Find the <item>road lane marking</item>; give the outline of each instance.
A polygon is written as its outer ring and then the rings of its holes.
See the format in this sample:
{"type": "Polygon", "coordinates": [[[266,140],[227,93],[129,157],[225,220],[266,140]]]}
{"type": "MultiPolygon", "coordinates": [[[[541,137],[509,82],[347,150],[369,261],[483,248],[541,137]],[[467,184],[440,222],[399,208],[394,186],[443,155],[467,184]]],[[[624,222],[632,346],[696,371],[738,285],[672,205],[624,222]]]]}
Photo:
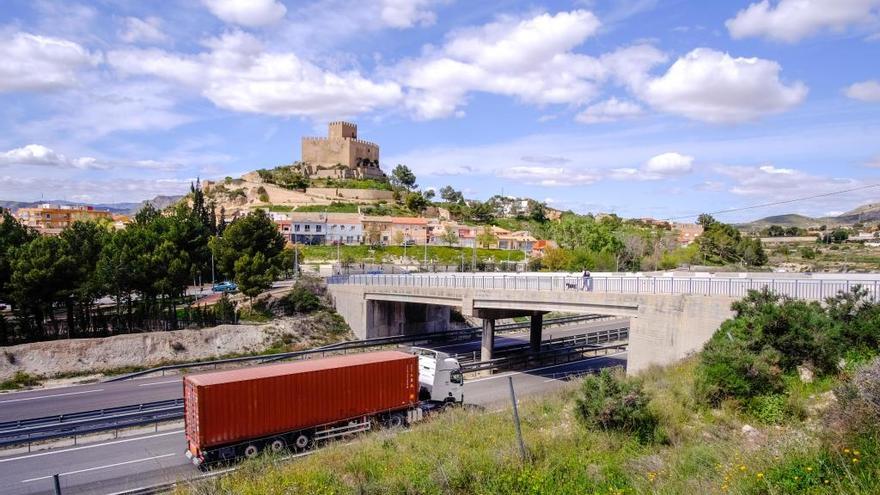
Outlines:
{"type": "MultiPolygon", "coordinates": [[[[60,476],[67,476],[105,469],[148,461],[178,455],[178,453],[169,453],[162,455],[140,459],[131,460],[107,465],[103,466],[99,466],[73,471],[61,473],[57,474],[60,476]]],[[[23,480],[20,482],[25,483],[53,478],[53,475],[45,476],[23,480]]]]}
{"type": "Polygon", "coordinates": [[[0,463],[10,462],[20,460],[56,454],[61,454],[76,451],[117,444],[137,441],[183,433],[183,429],[146,436],[130,438],[122,440],[118,440],[109,442],[97,443],[89,445],[61,450],[54,450],[12,458],[4,459],[0,459],[0,463]]]}
{"type": "Polygon", "coordinates": [[[139,387],[158,385],[174,383],[181,383],[181,379],[176,379],[174,380],[165,381],[159,382],[155,382],[136,385],[139,387]]]}
{"type": "Polygon", "coordinates": [[[76,395],[98,392],[104,391],[103,387],[102,389],[96,389],[84,391],[72,392],[42,396],[13,399],[4,400],[0,401],[0,403],[7,403],[27,401],[41,399],[58,397],[76,395]]]}
{"type": "Polygon", "coordinates": [[[465,384],[489,380],[511,376],[526,374],[530,374],[533,372],[568,365],[585,361],[591,361],[597,359],[618,356],[626,353],[626,351],[593,357],[578,361],[574,361],[553,365],[516,372],[512,372],[471,380],[465,380],[465,384]]]}

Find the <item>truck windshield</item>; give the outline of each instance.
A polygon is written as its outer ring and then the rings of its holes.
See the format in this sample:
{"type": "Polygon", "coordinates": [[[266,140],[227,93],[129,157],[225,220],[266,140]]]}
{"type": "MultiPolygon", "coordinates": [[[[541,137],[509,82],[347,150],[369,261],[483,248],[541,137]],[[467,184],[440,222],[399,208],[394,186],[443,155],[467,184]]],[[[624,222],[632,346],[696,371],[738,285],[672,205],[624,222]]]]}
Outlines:
{"type": "Polygon", "coordinates": [[[450,377],[450,382],[454,384],[462,384],[463,382],[463,376],[461,372],[462,371],[456,370],[451,372],[450,377]]]}

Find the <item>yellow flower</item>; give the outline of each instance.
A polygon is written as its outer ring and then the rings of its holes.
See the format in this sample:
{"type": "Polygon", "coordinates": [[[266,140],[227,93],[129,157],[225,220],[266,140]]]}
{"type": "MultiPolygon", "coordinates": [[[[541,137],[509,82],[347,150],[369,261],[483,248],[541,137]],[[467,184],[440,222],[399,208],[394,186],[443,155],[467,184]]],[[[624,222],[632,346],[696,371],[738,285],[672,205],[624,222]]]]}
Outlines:
{"type": "Polygon", "coordinates": [[[849,448],[845,448],[843,449],[844,453],[850,453],[850,449],[849,448]]]}
{"type": "Polygon", "coordinates": [[[860,454],[861,453],[857,450],[854,450],[853,453],[854,455],[859,456],[860,454]]]}
{"type": "Polygon", "coordinates": [[[744,471],[746,470],[746,466],[744,465],[742,465],[739,467],[740,471],[744,471]]]}
{"type": "Polygon", "coordinates": [[[825,479],[827,480],[824,480],[825,485],[826,484],[829,484],[829,480],[825,479]]]}
{"type": "Polygon", "coordinates": [[[761,472],[760,472],[755,475],[759,478],[763,478],[764,476],[765,475],[761,472]]]}
{"type": "Polygon", "coordinates": [[[854,463],[858,463],[859,461],[859,459],[857,458],[853,458],[852,461],[854,463]]]}
{"type": "Polygon", "coordinates": [[[814,469],[813,468],[808,466],[806,469],[809,473],[810,472],[814,469]]]}

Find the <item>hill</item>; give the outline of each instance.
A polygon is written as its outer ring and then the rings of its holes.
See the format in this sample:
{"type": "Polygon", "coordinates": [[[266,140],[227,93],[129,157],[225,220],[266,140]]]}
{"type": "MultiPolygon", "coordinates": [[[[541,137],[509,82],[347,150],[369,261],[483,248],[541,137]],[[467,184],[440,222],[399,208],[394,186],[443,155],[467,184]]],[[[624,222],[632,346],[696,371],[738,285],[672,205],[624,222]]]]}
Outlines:
{"type": "Polygon", "coordinates": [[[751,230],[759,230],[774,224],[785,227],[799,227],[803,228],[816,227],[822,225],[832,226],[839,225],[852,225],[856,223],[869,223],[880,222],[880,203],[869,203],[836,216],[820,217],[815,218],[797,214],[789,214],[770,216],[736,226],[742,229],[751,230]]]}
{"type": "MultiPolygon", "coordinates": [[[[184,197],[178,196],[159,195],[151,199],[138,202],[105,203],[90,205],[100,210],[107,210],[114,214],[128,215],[130,216],[135,214],[142,208],[148,204],[152,204],[156,209],[162,209],[175,203],[184,197]]],[[[84,204],[62,200],[20,201],[14,201],[0,200],[0,208],[8,209],[14,212],[21,208],[27,208],[34,207],[44,204],[62,205],[71,206],[84,204]]]]}

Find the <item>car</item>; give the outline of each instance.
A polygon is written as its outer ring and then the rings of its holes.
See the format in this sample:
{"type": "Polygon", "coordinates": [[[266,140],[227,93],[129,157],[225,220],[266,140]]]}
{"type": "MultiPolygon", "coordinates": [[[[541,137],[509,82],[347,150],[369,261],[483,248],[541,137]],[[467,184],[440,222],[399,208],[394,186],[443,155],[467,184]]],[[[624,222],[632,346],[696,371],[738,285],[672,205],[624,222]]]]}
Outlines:
{"type": "Polygon", "coordinates": [[[416,245],[416,241],[411,239],[407,240],[406,240],[401,244],[404,246],[409,247],[414,246],[416,245]]]}
{"type": "Polygon", "coordinates": [[[222,292],[224,293],[229,292],[233,292],[237,291],[237,285],[230,281],[225,281],[216,284],[212,286],[212,292],[222,292]]]}

